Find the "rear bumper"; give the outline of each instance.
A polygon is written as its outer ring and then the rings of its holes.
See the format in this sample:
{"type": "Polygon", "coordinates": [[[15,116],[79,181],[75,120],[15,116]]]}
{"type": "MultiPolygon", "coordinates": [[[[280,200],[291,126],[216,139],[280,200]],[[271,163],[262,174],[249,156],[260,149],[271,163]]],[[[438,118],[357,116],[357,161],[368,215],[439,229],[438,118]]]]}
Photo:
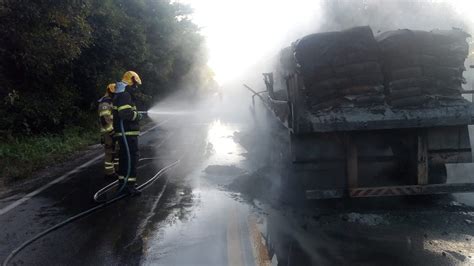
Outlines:
{"type": "Polygon", "coordinates": [[[364,197],[379,197],[394,196],[417,195],[439,194],[460,193],[474,192],[474,183],[454,183],[450,184],[441,184],[419,185],[397,186],[374,187],[370,187],[347,189],[314,190],[306,190],[306,199],[323,199],[349,197],[353,198],[364,197]]]}

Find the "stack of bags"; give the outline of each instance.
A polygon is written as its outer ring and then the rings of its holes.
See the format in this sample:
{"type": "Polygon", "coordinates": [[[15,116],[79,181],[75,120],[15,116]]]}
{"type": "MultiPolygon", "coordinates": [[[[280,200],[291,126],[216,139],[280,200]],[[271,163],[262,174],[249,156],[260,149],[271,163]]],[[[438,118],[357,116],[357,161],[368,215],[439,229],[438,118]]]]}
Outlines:
{"type": "Polygon", "coordinates": [[[462,85],[464,81],[462,74],[465,69],[464,62],[468,54],[469,46],[465,39],[470,36],[461,30],[450,30],[444,31],[436,30],[431,32],[406,30],[398,30],[386,32],[377,37],[381,49],[386,90],[389,104],[395,108],[416,107],[429,103],[439,104],[445,101],[451,102],[461,100],[462,85]]]}
{"type": "Polygon", "coordinates": [[[380,56],[380,50],[370,27],[358,27],[339,32],[331,32],[308,35],[294,44],[294,53],[304,79],[307,104],[314,110],[319,110],[336,107],[346,107],[380,105],[384,104],[383,74],[381,69],[380,56]]]}

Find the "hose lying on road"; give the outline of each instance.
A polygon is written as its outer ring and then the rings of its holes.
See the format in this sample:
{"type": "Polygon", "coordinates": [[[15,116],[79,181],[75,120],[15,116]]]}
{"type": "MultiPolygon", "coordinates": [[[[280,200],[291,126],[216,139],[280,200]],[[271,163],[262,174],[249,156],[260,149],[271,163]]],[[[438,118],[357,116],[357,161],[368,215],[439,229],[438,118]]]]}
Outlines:
{"type": "MultiPolygon", "coordinates": [[[[3,262],[2,265],[5,266],[10,262],[12,258],[22,250],[42,237],[70,223],[86,216],[113,203],[118,201],[129,196],[129,194],[121,194],[107,201],[89,209],[67,219],[60,223],[55,225],[24,242],[18,247],[11,252],[3,262]]],[[[138,190],[143,190],[151,184],[161,176],[167,171],[179,163],[180,159],[164,167],[157,172],[153,177],[149,179],[144,183],[137,187],[138,190]]],[[[119,181],[115,181],[102,189],[102,190],[113,184],[114,185],[119,181]]]]}
{"type": "MultiPolygon", "coordinates": [[[[93,197],[94,201],[98,203],[103,203],[108,201],[107,199],[103,200],[100,200],[101,197],[113,188],[117,186],[119,182],[117,180],[111,183],[110,183],[96,192],[93,197]]],[[[122,187],[119,189],[117,194],[120,194],[122,191],[122,187]]],[[[154,159],[156,158],[144,158],[150,160],[154,159]]],[[[115,195],[111,198],[114,198],[118,195],[115,195]]],[[[146,182],[143,185],[150,181],[151,179],[146,182]]],[[[141,158],[140,161],[142,160],[141,158]]],[[[178,161],[180,161],[179,159],[178,161]]]]}
{"type": "MultiPolygon", "coordinates": [[[[123,141],[126,152],[127,158],[127,172],[120,187],[112,197],[111,196],[112,199],[117,197],[124,192],[125,188],[127,185],[128,179],[130,175],[131,169],[131,159],[130,150],[124,128],[123,121],[124,120],[120,119],[120,128],[122,140],[123,141]]],[[[105,193],[110,189],[114,187],[118,184],[119,184],[118,180],[109,184],[94,194],[94,201],[98,203],[104,203],[108,201],[109,199],[100,200],[99,197],[103,195],[105,193]]]]}
{"type": "MultiPolygon", "coordinates": [[[[123,180],[122,184],[112,198],[116,198],[117,197],[124,192],[124,190],[127,185],[128,179],[130,175],[131,169],[131,159],[130,150],[125,132],[123,123],[123,119],[120,119],[120,129],[122,136],[122,140],[124,144],[126,152],[127,158],[127,171],[126,175],[123,180]]],[[[106,199],[102,201],[98,199],[101,194],[98,192],[103,192],[103,188],[94,195],[94,200],[99,203],[104,203],[108,201],[108,199],[106,199]]],[[[120,182],[116,181],[106,186],[107,190],[108,189],[114,186],[120,182]]]]}

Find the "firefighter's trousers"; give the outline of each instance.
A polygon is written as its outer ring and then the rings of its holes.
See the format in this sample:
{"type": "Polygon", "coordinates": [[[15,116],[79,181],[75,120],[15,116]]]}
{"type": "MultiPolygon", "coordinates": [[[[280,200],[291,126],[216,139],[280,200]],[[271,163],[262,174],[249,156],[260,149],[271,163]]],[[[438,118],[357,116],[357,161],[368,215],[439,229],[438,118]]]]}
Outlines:
{"type": "Polygon", "coordinates": [[[118,162],[118,147],[116,139],[109,135],[109,134],[105,134],[103,135],[104,143],[104,150],[105,154],[104,159],[104,174],[107,175],[111,175],[115,173],[118,162]]]}
{"type": "MultiPolygon", "coordinates": [[[[131,166],[128,182],[135,185],[137,178],[137,167],[139,158],[138,141],[138,136],[126,136],[128,144],[130,155],[130,168],[131,166]]],[[[123,137],[119,136],[118,140],[120,148],[119,155],[119,168],[118,170],[119,180],[124,179],[127,174],[128,166],[128,159],[127,152],[123,138],[123,137]]]]}

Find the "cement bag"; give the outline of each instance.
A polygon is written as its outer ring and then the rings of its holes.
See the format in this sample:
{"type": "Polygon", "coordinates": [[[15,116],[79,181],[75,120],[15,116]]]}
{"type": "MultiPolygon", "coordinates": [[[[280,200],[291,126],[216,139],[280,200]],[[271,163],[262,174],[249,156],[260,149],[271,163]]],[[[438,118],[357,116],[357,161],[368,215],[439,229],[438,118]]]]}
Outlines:
{"type": "Polygon", "coordinates": [[[440,64],[440,60],[438,57],[430,55],[404,55],[402,56],[386,57],[383,62],[384,62],[384,67],[385,71],[391,71],[405,68],[410,67],[427,66],[438,65],[440,64]]]}
{"type": "Polygon", "coordinates": [[[456,55],[462,55],[467,56],[469,48],[466,38],[471,36],[464,32],[459,30],[434,30],[430,32],[424,31],[416,31],[406,29],[398,30],[385,32],[376,37],[376,39],[380,45],[383,56],[394,56],[410,54],[424,54],[428,55],[441,56],[445,55],[449,56],[456,55]]]}
{"type": "Polygon", "coordinates": [[[339,67],[335,67],[334,70],[335,74],[340,77],[349,77],[363,75],[382,75],[381,65],[377,62],[373,61],[374,62],[367,62],[359,63],[344,65],[339,67]]]}
{"type": "Polygon", "coordinates": [[[384,87],[381,85],[377,86],[353,86],[346,88],[342,89],[340,92],[341,95],[357,95],[376,94],[383,94],[384,87]]]}
{"type": "Polygon", "coordinates": [[[437,56],[439,59],[439,66],[453,67],[457,67],[464,66],[464,64],[466,57],[465,55],[439,55],[437,56]]]}
{"type": "Polygon", "coordinates": [[[435,80],[432,87],[449,90],[460,91],[462,91],[463,90],[462,85],[462,83],[458,81],[456,82],[449,82],[449,78],[448,80],[435,80]]]}
{"type": "Polygon", "coordinates": [[[328,101],[322,102],[324,103],[313,104],[310,102],[308,103],[312,110],[324,110],[336,108],[341,107],[352,107],[355,105],[354,104],[347,100],[343,98],[335,98],[337,99],[332,99],[328,101]]]}
{"type": "Polygon", "coordinates": [[[417,87],[407,87],[409,88],[397,89],[390,89],[390,99],[395,100],[393,99],[398,99],[402,98],[418,96],[423,95],[423,92],[421,88],[417,87]]]}
{"type": "Polygon", "coordinates": [[[412,87],[419,87],[421,88],[434,86],[435,82],[433,79],[429,79],[429,78],[424,77],[422,78],[413,78],[403,79],[391,81],[388,83],[388,87],[390,90],[394,90],[407,88],[412,87]]]}
{"type": "Polygon", "coordinates": [[[314,66],[338,66],[362,60],[366,61],[370,58],[378,62],[379,52],[379,47],[369,26],[364,27],[358,27],[338,32],[329,32],[312,34],[304,37],[296,42],[294,45],[295,56],[302,69],[314,69],[314,66]]]}
{"type": "Polygon", "coordinates": [[[313,103],[320,103],[341,97],[337,90],[314,90],[312,91],[307,91],[306,95],[309,101],[311,101],[313,103]]]}
{"type": "Polygon", "coordinates": [[[422,31],[414,31],[406,29],[400,29],[402,30],[388,31],[383,33],[375,37],[380,46],[381,51],[384,56],[397,56],[411,54],[421,54],[421,48],[433,43],[433,37],[431,33],[422,31]]]}
{"type": "Polygon", "coordinates": [[[330,79],[318,82],[313,83],[309,89],[309,91],[336,91],[341,89],[347,87],[351,86],[351,80],[347,78],[332,78],[334,79],[330,79]]]}
{"type": "Polygon", "coordinates": [[[390,100],[391,107],[392,106],[396,108],[411,107],[419,107],[427,103],[430,99],[430,97],[426,95],[419,95],[421,96],[413,97],[409,97],[397,99],[390,100]]]}
{"type": "Polygon", "coordinates": [[[311,66],[310,68],[300,69],[301,72],[305,81],[305,83],[308,87],[312,84],[316,82],[322,81],[335,78],[337,77],[332,68],[327,66],[311,66]]]}
{"type": "Polygon", "coordinates": [[[421,78],[423,75],[423,71],[421,67],[407,67],[409,68],[405,68],[392,71],[389,74],[389,80],[393,81],[394,80],[401,80],[413,78],[421,78]]]}
{"type": "Polygon", "coordinates": [[[371,86],[375,86],[382,85],[384,81],[384,79],[383,75],[365,74],[364,75],[360,75],[352,77],[351,78],[351,84],[354,86],[364,86],[366,85],[371,86]]]}
{"type": "Polygon", "coordinates": [[[449,56],[458,55],[462,56],[467,57],[469,50],[469,45],[466,40],[468,38],[472,36],[463,31],[458,29],[454,29],[452,30],[432,30],[433,37],[435,45],[432,46],[436,52],[441,52],[437,55],[445,54],[449,56]]]}
{"type": "Polygon", "coordinates": [[[350,100],[355,106],[369,106],[382,105],[385,101],[385,95],[375,94],[373,95],[360,95],[353,98],[350,96],[346,96],[345,98],[350,100]]]}
{"type": "Polygon", "coordinates": [[[379,62],[380,60],[380,54],[378,48],[379,47],[375,47],[374,46],[373,51],[369,52],[365,51],[349,50],[351,51],[342,52],[333,58],[330,62],[331,66],[341,66],[351,64],[361,63],[368,62],[379,62]]]}
{"type": "Polygon", "coordinates": [[[432,66],[426,66],[424,67],[423,68],[423,74],[428,77],[432,77],[436,79],[442,80],[459,77],[462,77],[462,74],[465,69],[464,66],[460,67],[452,67],[432,66]]]}
{"type": "Polygon", "coordinates": [[[466,99],[460,95],[436,95],[435,98],[435,100],[439,102],[440,101],[447,102],[456,101],[460,101],[464,103],[465,103],[466,99]]]}
{"type": "Polygon", "coordinates": [[[429,88],[425,88],[425,91],[430,94],[437,94],[447,96],[457,96],[461,95],[462,89],[463,91],[462,86],[457,86],[459,87],[453,86],[449,87],[440,85],[441,86],[436,86],[429,88]]]}
{"type": "Polygon", "coordinates": [[[425,47],[424,48],[422,52],[424,54],[438,56],[443,56],[447,57],[452,56],[462,56],[467,57],[467,56],[469,52],[469,47],[466,41],[465,43],[461,44],[454,44],[438,46],[439,45],[433,45],[425,47]]]}

